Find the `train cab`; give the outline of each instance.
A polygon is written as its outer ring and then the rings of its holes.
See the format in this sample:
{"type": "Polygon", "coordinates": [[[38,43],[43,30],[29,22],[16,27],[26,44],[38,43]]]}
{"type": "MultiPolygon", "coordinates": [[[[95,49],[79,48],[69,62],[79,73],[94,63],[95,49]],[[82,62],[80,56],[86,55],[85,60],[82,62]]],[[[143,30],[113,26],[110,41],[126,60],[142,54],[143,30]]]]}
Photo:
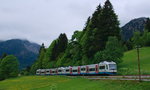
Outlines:
{"type": "Polygon", "coordinates": [[[40,75],[45,75],[46,74],[46,70],[45,69],[41,69],[40,71],[40,75]]]}
{"type": "Polygon", "coordinates": [[[99,63],[99,73],[102,74],[106,74],[111,75],[116,74],[117,70],[117,66],[115,62],[111,61],[111,62],[104,61],[104,62],[99,63]]]}
{"type": "Polygon", "coordinates": [[[36,70],[36,75],[40,75],[41,69],[37,69],[39,70],[36,70]]]}

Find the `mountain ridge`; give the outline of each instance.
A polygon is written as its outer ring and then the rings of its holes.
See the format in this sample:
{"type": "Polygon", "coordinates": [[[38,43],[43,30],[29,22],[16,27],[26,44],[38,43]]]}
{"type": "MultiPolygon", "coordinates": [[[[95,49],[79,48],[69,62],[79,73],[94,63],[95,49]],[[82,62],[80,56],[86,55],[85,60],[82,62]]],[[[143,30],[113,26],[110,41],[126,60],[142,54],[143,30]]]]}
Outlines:
{"type": "Polygon", "coordinates": [[[29,41],[28,40],[14,39],[9,39],[11,40],[1,41],[0,44],[0,56],[4,53],[8,54],[9,55],[13,55],[17,57],[19,61],[20,65],[20,69],[25,68],[28,66],[32,65],[32,64],[36,59],[37,58],[40,47],[41,46],[37,44],[29,41]]]}
{"type": "Polygon", "coordinates": [[[135,31],[144,32],[144,28],[146,23],[148,19],[148,17],[138,17],[140,18],[136,18],[131,20],[123,26],[121,28],[121,35],[124,41],[125,40],[126,41],[130,39],[133,35],[133,34],[135,31]]]}

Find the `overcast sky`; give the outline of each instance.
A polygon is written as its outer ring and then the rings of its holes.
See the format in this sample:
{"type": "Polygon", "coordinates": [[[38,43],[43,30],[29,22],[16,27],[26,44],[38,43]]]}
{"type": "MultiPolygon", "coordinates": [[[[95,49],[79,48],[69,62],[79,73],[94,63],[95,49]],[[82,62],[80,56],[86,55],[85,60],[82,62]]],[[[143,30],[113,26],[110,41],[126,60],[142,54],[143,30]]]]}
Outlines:
{"type": "MultiPolygon", "coordinates": [[[[88,17],[92,15],[92,14],[95,10],[98,4],[101,3],[101,5],[103,5],[105,0],[0,0],[0,40],[6,40],[14,38],[17,38],[26,39],[39,44],[44,43],[48,47],[50,44],[52,40],[56,39],[59,35],[61,33],[66,33],[68,37],[69,38],[70,38],[74,31],[77,30],[82,30],[86,21],[88,17]]],[[[121,24],[120,26],[122,26],[129,21],[134,18],[143,17],[149,17],[150,15],[150,0],[110,0],[112,3],[114,7],[115,11],[118,16],[119,20],[121,24]]]]}

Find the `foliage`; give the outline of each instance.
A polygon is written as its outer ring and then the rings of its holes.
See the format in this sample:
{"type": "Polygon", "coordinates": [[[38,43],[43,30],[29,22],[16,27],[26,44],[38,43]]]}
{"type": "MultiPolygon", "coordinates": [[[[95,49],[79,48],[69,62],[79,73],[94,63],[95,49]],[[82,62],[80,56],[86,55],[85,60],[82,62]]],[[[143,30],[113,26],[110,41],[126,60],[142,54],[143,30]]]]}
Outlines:
{"type": "Polygon", "coordinates": [[[140,47],[145,46],[150,46],[150,32],[147,31],[149,30],[144,30],[144,33],[143,34],[139,32],[135,32],[133,38],[132,39],[133,43],[133,47],[136,47],[138,45],[142,46],[140,47]]]}
{"type": "Polygon", "coordinates": [[[121,44],[116,37],[109,37],[109,38],[106,44],[105,50],[97,52],[95,55],[95,63],[97,63],[101,61],[113,61],[119,63],[123,61],[121,59],[123,56],[124,49],[123,49],[121,44]]]}
{"type": "Polygon", "coordinates": [[[31,72],[33,75],[37,69],[40,69],[44,67],[43,61],[45,54],[46,50],[44,44],[44,42],[40,48],[39,53],[39,54],[38,58],[35,62],[31,67],[30,73],[31,72]]]}
{"type": "Polygon", "coordinates": [[[18,76],[19,68],[19,64],[17,58],[12,55],[9,55],[4,58],[2,60],[0,64],[0,78],[1,80],[4,79],[12,77],[14,77],[18,76]]]}
{"type": "Polygon", "coordinates": [[[125,42],[124,43],[125,47],[126,45],[127,50],[132,50],[133,48],[133,44],[131,40],[132,39],[128,40],[125,42]]]}
{"type": "Polygon", "coordinates": [[[139,32],[134,32],[134,35],[132,39],[133,41],[134,47],[138,45],[142,46],[142,42],[141,33],[139,32]]]}
{"type": "Polygon", "coordinates": [[[142,44],[145,46],[150,46],[150,32],[147,31],[149,30],[145,30],[143,36],[141,37],[142,39],[142,44]]]}
{"type": "Polygon", "coordinates": [[[95,53],[97,52],[105,49],[105,46],[109,36],[116,36],[119,40],[120,38],[120,33],[119,22],[117,16],[114,11],[113,7],[109,0],[107,0],[102,8],[101,5],[98,6],[96,10],[93,14],[90,20],[88,17],[88,23],[85,25],[87,25],[84,31],[86,31],[82,37],[81,42],[79,42],[83,47],[83,54],[90,59],[92,59],[95,53]]]}
{"type": "Polygon", "coordinates": [[[53,41],[49,47],[50,48],[45,49],[45,47],[43,43],[40,49],[38,58],[34,64],[32,65],[31,69],[31,73],[34,74],[37,69],[48,68],[52,68],[57,66],[56,64],[58,60],[62,55],[66,49],[68,41],[67,36],[66,38],[66,34],[60,34],[60,35],[57,39],[53,41]]]}
{"type": "Polygon", "coordinates": [[[63,56],[61,56],[63,57],[59,59],[57,64],[59,65],[57,66],[66,66],[75,65],[79,65],[82,63],[80,62],[82,58],[82,48],[80,44],[76,41],[73,41],[69,43],[65,52],[63,56]]]}
{"type": "MultiPolygon", "coordinates": [[[[53,41],[49,47],[50,48],[47,48],[45,53],[39,55],[45,58],[40,59],[40,56],[38,59],[33,66],[33,67],[38,68],[40,67],[37,65],[41,64],[42,65],[41,68],[52,68],[64,66],[68,66],[81,65],[90,64],[95,62],[96,63],[101,60],[93,60],[96,53],[99,52],[103,51],[103,54],[105,51],[105,56],[103,59],[105,59],[114,60],[118,62],[121,60],[119,60],[121,56],[120,54],[114,54],[109,52],[113,49],[109,46],[109,49],[106,45],[107,40],[108,42],[108,37],[111,36],[115,36],[117,40],[121,40],[120,39],[120,31],[118,18],[114,11],[113,7],[109,0],[107,0],[102,8],[101,5],[98,5],[97,9],[95,11],[92,15],[92,16],[88,18],[83,29],[83,31],[75,31],[70,41],[68,43],[68,40],[65,34],[60,34],[60,35],[57,39],[53,41]],[[109,58],[106,54],[107,54],[109,53],[109,58]],[[106,46],[106,50],[104,50],[105,48],[106,46]],[[117,55],[119,56],[114,56],[117,55]]],[[[113,52],[119,53],[119,50],[121,49],[114,48],[117,50],[113,52]]],[[[120,41],[116,42],[118,43],[120,41]]]]}
{"type": "Polygon", "coordinates": [[[149,33],[150,31],[150,18],[148,18],[146,23],[145,28],[149,33]]]}

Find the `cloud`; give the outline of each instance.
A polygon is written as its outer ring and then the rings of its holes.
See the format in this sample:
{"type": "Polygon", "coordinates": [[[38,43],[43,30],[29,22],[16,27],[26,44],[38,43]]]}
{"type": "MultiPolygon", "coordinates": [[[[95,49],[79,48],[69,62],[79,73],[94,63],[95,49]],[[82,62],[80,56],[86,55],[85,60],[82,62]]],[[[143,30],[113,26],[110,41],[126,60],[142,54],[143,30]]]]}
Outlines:
{"type": "MultiPolygon", "coordinates": [[[[49,46],[52,40],[56,39],[59,35],[61,33],[66,33],[69,38],[70,38],[74,31],[77,30],[82,30],[86,21],[89,16],[91,16],[94,11],[99,3],[103,5],[105,0],[53,0],[0,0],[0,40],[5,40],[13,38],[20,38],[27,39],[31,41],[36,42],[40,44],[44,42],[47,46],[49,46]]],[[[149,5],[150,1],[148,0],[111,0],[112,3],[114,7],[115,11],[119,17],[120,22],[121,26],[128,22],[130,20],[134,18],[146,16],[147,18],[150,14],[148,10],[150,7],[149,5]]]]}

